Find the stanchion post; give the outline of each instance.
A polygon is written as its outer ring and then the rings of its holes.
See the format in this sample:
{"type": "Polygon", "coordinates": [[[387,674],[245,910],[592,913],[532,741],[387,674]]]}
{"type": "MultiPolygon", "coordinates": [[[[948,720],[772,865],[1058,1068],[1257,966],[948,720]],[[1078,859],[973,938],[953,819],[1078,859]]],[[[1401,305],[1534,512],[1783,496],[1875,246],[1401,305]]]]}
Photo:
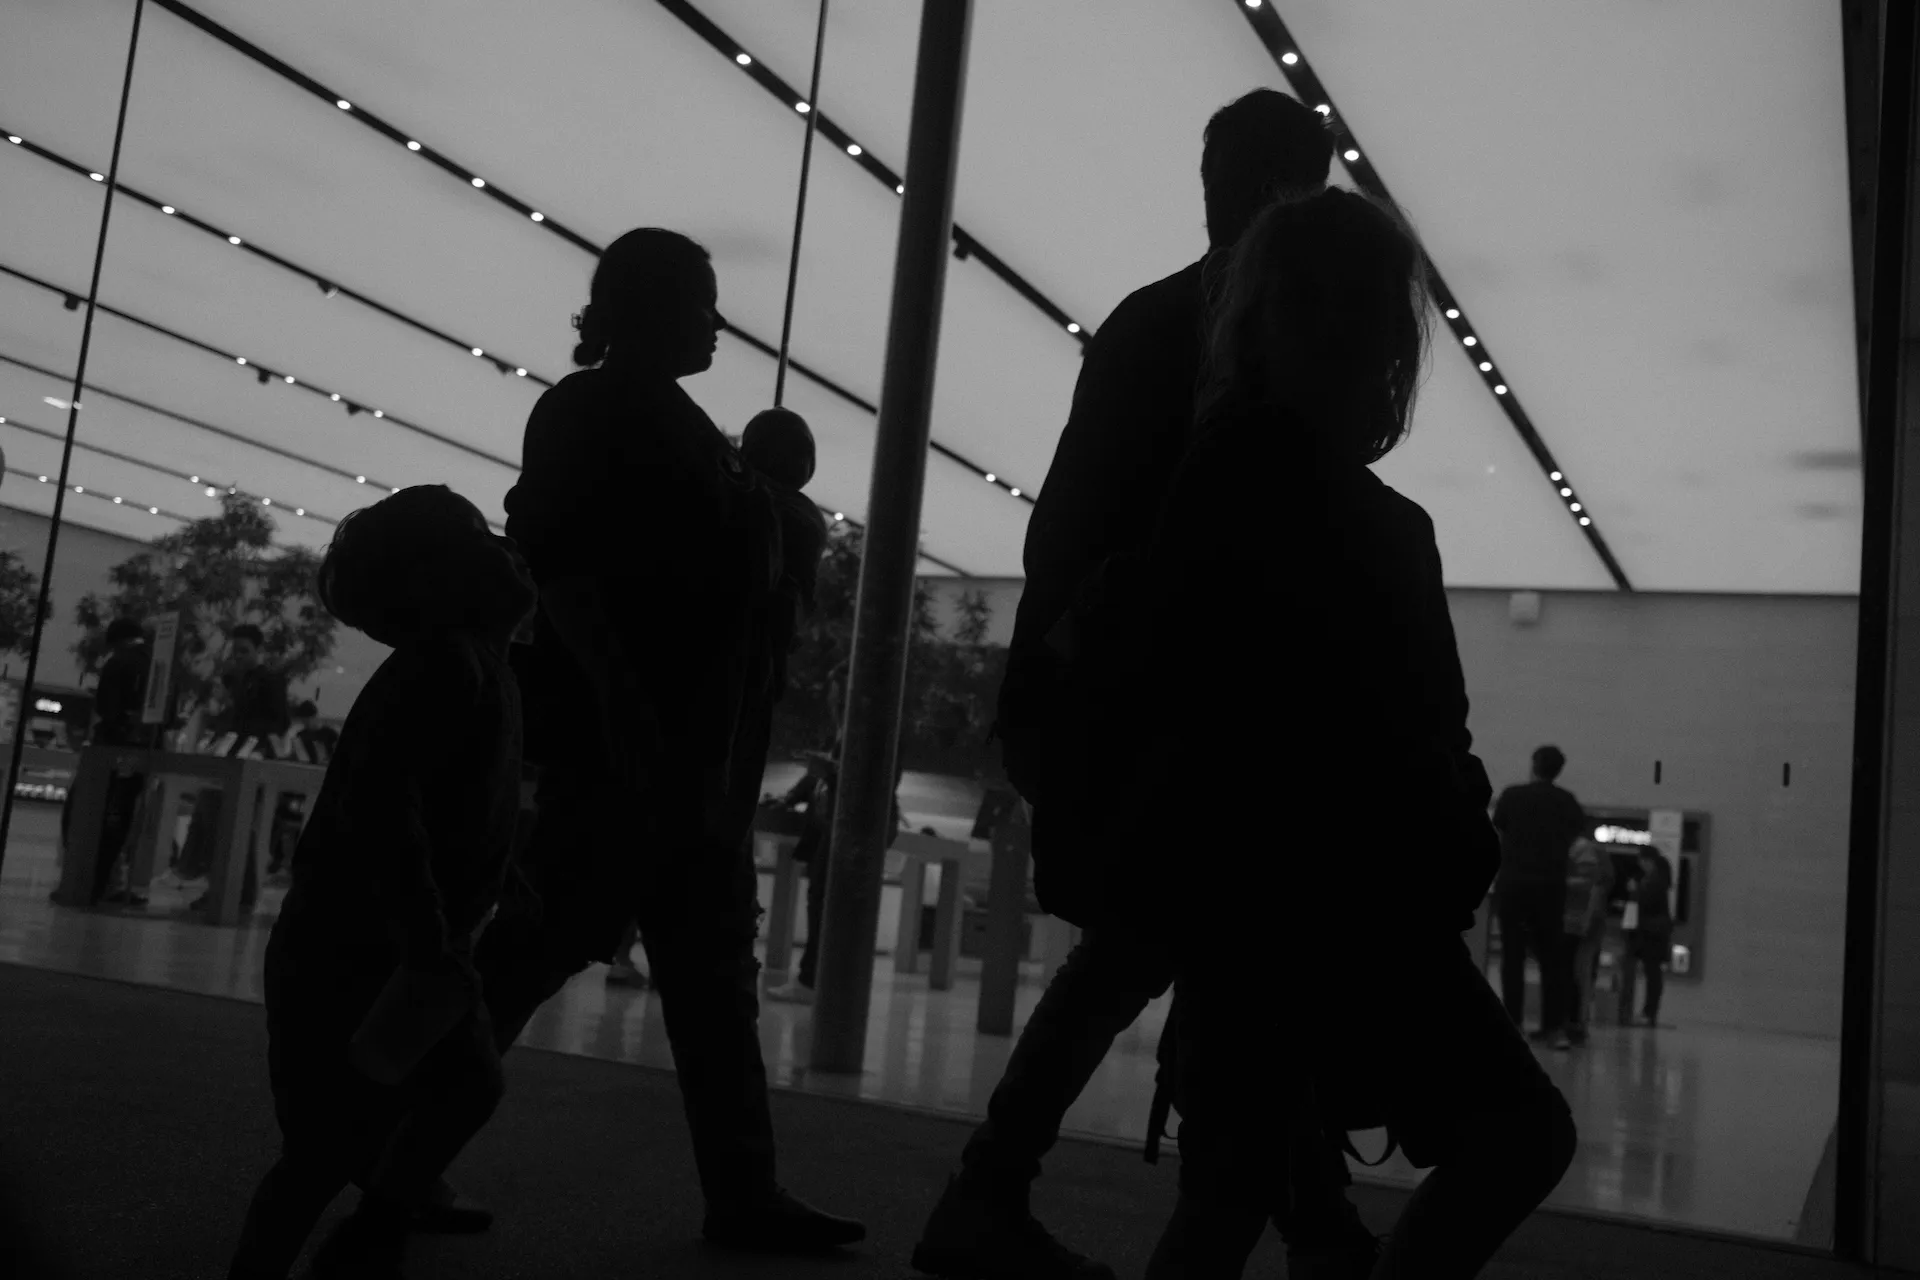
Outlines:
{"type": "Polygon", "coordinates": [[[952,210],[972,0],[924,0],[886,356],[848,683],[848,701],[830,856],[810,1066],[820,1072],[859,1073],[863,1066],[885,853],[893,833],[892,807],[899,725],[904,692],[939,328],[952,227],[952,210]]]}

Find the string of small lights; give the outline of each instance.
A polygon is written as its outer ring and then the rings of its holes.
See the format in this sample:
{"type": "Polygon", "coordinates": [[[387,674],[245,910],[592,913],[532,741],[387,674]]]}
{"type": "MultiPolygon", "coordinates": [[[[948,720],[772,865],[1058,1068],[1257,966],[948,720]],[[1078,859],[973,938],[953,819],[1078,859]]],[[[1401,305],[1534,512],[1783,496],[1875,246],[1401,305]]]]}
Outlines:
{"type": "MultiPolygon", "coordinates": [[[[768,92],[801,115],[813,114],[817,130],[872,177],[899,195],[904,194],[904,179],[823,112],[815,112],[802,95],[687,0],[657,0],[660,5],[768,92]]],[[[1084,346],[1092,334],[1040,290],[956,223],[951,230],[956,256],[963,260],[971,257],[1084,346]]]]}
{"type": "MultiPolygon", "coordinates": [[[[205,497],[216,499],[223,487],[228,494],[242,494],[237,485],[220,485],[203,481],[202,477],[174,469],[165,465],[96,445],[76,441],[75,448],[115,460],[200,487],[204,485],[205,497]]],[[[289,502],[276,502],[262,494],[246,493],[247,497],[257,501],[263,506],[284,511],[331,526],[338,524],[337,520],[289,502]]],[[[0,417],[0,425],[58,442],[64,442],[64,433],[35,426],[16,418],[0,417]]],[[[161,514],[159,507],[150,507],[150,513],[161,514]]],[[[40,476],[40,482],[47,482],[48,477],[40,476]]],[[[118,505],[122,500],[116,497],[113,501],[118,505]]]]}
{"type": "MultiPolygon", "coordinates": [[[[350,417],[363,413],[451,448],[516,471],[518,467],[512,461],[382,410],[370,408],[361,402],[278,368],[251,361],[246,357],[104,303],[96,303],[97,310],[247,369],[261,385],[291,386],[342,405],[350,417]]],[[[0,261],[0,273],[60,296],[69,310],[77,309],[78,295],[57,284],[0,261]]],[[[350,473],[305,459],[296,458],[343,476],[350,473]]],[[[252,444],[246,437],[233,437],[252,444]]]]}
{"type": "MultiPolygon", "coordinates": [[[[1634,590],[1582,500],[1545,444],[1454,294],[1429,256],[1427,262],[1429,289],[1455,340],[1546,476],[1569,513],[1621,591],[1634,590]]],[[[1306,59],[1273,5],[1265,0],[1234,0],[1300,100],[1311,105],[1327,119],[1337,150],[1355,184],[1370,195],[1392,201],[1385,184],[1306,59]]]]}
{"type": "MultiPolygon", "coordinates": [[[[84,486],[75,485],[70,488],[75,495],[90,497],[108,504],[136,510],[144,510],[150,515],[172,520],[181,523],[189,523],[192,518],[159,507],[128,500],[96,490],[88,490],[84,486]]],[[[54,484],[51,478],[9,466],[5,468],[6,474],[46,485],[54,484]]],[[[114,532],[90,525],[86,526],[102,532],[114,532]]]]}
{"type": "MultiPolygon", "coordinates": [[[[178,0],[155,0],[161,7],[371,129],[470,185],[477,191],[597,258],[604,252],[602,247],[407,133],[178,0]]],[[[973,256],[1026,296],[1070,333],[1085,342],[1085,330],[970,236],[955,228],[956,255],[973,256]]],[[[839,145],[891,186],[903,191],[902,181],[885,166],[872,159],[823,113],[817,126],[820,133],[839,145]]],[[[931,440],[932,451],[965,468],[1011,496],[1032,503],[1032,494],[946,445],[931,440]]],[[[875,416],[878,406],[798,360],[789,358],[789,368],[838,398],[875,416]]],[[[723,331],[777,362],[778,347],[726,320],[723,331]]],[[[466,344],[343,289],[343,293],[457,345],[466,344]]],[[[767,82],[797,102],[778,78],[764,72],[767,82]]],[[[515,372],[550,387],[553,383],[516,367],[515,372]]],[[[721,44],[732,45],[723,34],[712,28],[721,44]]],[[[480,347],[469,347],[473,355],[484,355],[480,347]]],[[[231,242],[242,245],[240,238],[229,236],[231,242]]],[[[503,373],[508,366],[496,359],[503,373]]]]}

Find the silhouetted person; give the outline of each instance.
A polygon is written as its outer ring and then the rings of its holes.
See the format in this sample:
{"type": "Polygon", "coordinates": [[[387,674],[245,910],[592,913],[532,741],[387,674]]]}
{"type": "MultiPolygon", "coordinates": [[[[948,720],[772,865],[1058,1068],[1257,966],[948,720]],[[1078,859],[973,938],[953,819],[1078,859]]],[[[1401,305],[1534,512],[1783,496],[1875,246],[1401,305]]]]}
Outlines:
{"type": "Polygon", "coordinates": [[[322,1211],[350,1181],[365,1190],[357,1209],[321,1246],[316,1276],[399,1277],[408,1223],[431,1197],[439,1170],[489,1118],[502,1092],[499,1058],[470,954],[503,886],[519,804],[521,711],[506,649],[537,599],[524,565],[473,505],[443,486],[409,488],[343,521],[317,577],[318,595],[332,615],[394,649],[358,698],[294,859],[294,877],[267,945],[265,975],[269,1072],[284,1151],[253,1197],[230,1276],[284,1278],[322,1211]]]}
{"type": "Polygon", "coordinates": [[[1608,903],[1615,879],[1612,856],[1592,840],[1583,837],[1575,840],[1570,851],[1563,924],[1570,951],[1570,1001],[1564,1025],[1554,1044],[1557,1050],[1586,1045],[1588,1037],[1588,1022],[1599,955],[1604,940],[1608,903]]]}
{"type": "MultiPolygon", "coordinates": [[[[118,618],[109,625],[105,638],[110,652],[101,669],[94,706],[94,721],[89,739],[92,744],[125,747],[151,746],[154,735],[151,728],[141,722],[151,655],[142,624],[131,618],[118,618]]],[[[125,849],[147,779],[145,774],[129,768],[116,771],[108,781],[91,900],[95,904],[107,899],[114,872],[125,849]]],[[[130,889],[114,895],[114,900],[137,905],[145,901],[130,889]]]]}
{"type": "Polygon", "coordinates": [[[1149,1280],[1238,1276],[1275,1205],[1321,1193],[1287,1174],[1288,1152],[1302,1131],[1359,1128],[1377,1112],[1414,1164],[1432,1168],[1384,1245],[1374,1276],[1471,1276],[1560,1179],[1575,1149],[1572,1115],[1478,972],[1462,937],[1498,866],[1497,840],[1485,816],[1491,788],[1471,748],[1467,702],[1431,519],[1368,470],[1405,436],[1425,346],[1424,257],[1396,213],[1359,195],[1328,191],[1270,207],[1239,242],[1226,275],[1195,432],[1145,557],[1113,566],[1108,611],[1087,621],[1075,643],[1085,655],[1136,671],[1146,694],[1144,768],[1165,781],[1147,833],[1166,854],[1153,887],[1176,931],[1180,1202],[1147,1270],[1149,1280]],[[1234,797],[1259,795],[1289,823],[1285,838],[1250,829],[1234,797]],[[1303,976],[1275,995],[1274,972],[1303,976]],[[1354,921],[1365,921],[1367,946],[1352,946],[1354,921]],[[1330,847],[1341,856],[1286,856],[1330,847]]]}
{"type": "Polygon", "coordinates": [[[1567,761],[1558,747],[1542,746],[1533,753],[1531,781],[1504,789],[1495,805],[1492,822],[1500,834],[1502,857],[1495,893],[1501,936],[1501,982],[1504,1005],[1516,1026],[1523,1025],[1525,1002],[1525,961],[1529,950],[1535,957],[1540,971],[1541,1021],[1533,1039],[1553,1040],[1567,1021],[1573,996],[1572,947],[1563,927],[1569,850],[1588,825],[1585,813],[1572,793],[1555,784],[1567,761]]]}
{"type": "Polygon", "coordinates": [[[540,766],[537,821],[522,860],[542,903],[540,912],[502,912],[476,953],[500,1046],[510,1045],[538,1007],[588,964],[607,961],[636,917],[668,1030],[707,1210],[703,1234],[717,1245],[776,1252],[823,1249],[862,1239],[864,1227],[810,1208],[780,1187],[757,1023],[757,871],[733,816],[735,750],[756,655],[753,619],[773,590],[779,550],[772,504],[725,437],[677,382],[710,367],[720,329],[715,278],[705,249],[675,232],[644,227],[614,241],[596,268],[574,358],[583,367],[542,396],[527,424],[521,478],[506,499],[510,525],[540,587],[541,607],[526,667],[530,755],[540,766]]]}
{"type": "Polygon", "coordinates": [[[1645,970],[1646,994],[1640,1017],[1650,1027],[1657,1027],[1664,986],[1665,969],[1671,959],[1674,923],[1671,912],[1672,869],[1666,857],[1655,849],[1643,849],[1639,856],[1639,872],[1632,885],[1632,901],[1636,908],[1635,927],[1627,932],[1626,1005],[1631,1008],[1636,969],[1645,970]]]}
{"type": "MultiPolygon", "coordinates": [[[[1139,897],[1146,875],[1121,860],[1138,839],[1111,799],[1133,761],[1132,696],[1079,685],[1045,641],[1104,560],[1144,548],[1190,434],[1204,346],[1205,284],[1264,203],[1279,191],[1313,191],[1325,185],[1334,144],[1319,115],[1285,94],[1259,89],[1220,109],[1207,125],[1200,164],[1210,254],[1125,298],[1087,345],[1069,417],[1032,515],[1024,549],[1024,578],[997,721],[1008,777],[1033,808],[1034,884],[1043,909],[1084,928],[1082,940],[1057,973],[1023,1030],[1008,1067],[914,1255],[915,1265],[938,1276],[962,1277],[980,1273],[1097,1279],[1113,1272],[1054,1241],[1028,1210],[1028,1192],[1057,1136],[1061,1120],[1121,1033],[1173,982],[1172,956],[1157,912],[1139,897]]],[[[1277,1218],[1297,1268],[1334,1254],[1329,1264],[1363,1276],[1373,1243],[1341,1198],[1348,1172],[1336,1149],[1317,1165],[1333,1186],[1315,1201],[1327,1211],[1277,1218]]]]}
{"type": "Polygon", "coordinates": [[[317,705],[312,700],[304,700],[294,709],[293,718],[297,726],[296,737],[305,750],[310,763],[325,766],[338,746],[340,736],[338,731],[319,722],[317,705]]]}
{"type": "Polygon", "coordinates": [[[748,645],[751,660],[734,751],[731,818],[751,860],[753,822],[761,795],[776,705],[786,692],[788,661],[804,619],[814,611],[820,558],[827,543],[827,524],[818,507],[801,492],[816,470],[814,438],[803,418],[789,410],[778,408],[761,412],[749,421],[742,435],[740,457],[770,501],[778,534],[778,559],[770,591],[758,604],[751,621],[748,645]]]}
{"type": "MultiPolygon", "coordinates": [[[[224,700],[209,723],[216,735],[234,735],[229,755],[245,750],[251,741],[254,753],[271,760],[277,754],[274,741],[286,734],[291,725],[287,679],[264,660],[265,638],[260,626],[243,622],[228,630],[228,658],[220,677],[224,700]]],[[[223,793],[210,787],[199,794],[189,828],[188,845],[196,850],[194,861],[221,856],[212,848],[225,799],[223,793]]],[[[258,873],[253,857],[243,858],[243,877],[240,903],[243,910],[250,909],[256,900],[258,873]]],[[[236,820],[249,828],[261,815],[251,812],[239,815],[236,820]]],[[[193,910],[207,907],[212,901],[211,889],[192,904],[193,910]]]]}

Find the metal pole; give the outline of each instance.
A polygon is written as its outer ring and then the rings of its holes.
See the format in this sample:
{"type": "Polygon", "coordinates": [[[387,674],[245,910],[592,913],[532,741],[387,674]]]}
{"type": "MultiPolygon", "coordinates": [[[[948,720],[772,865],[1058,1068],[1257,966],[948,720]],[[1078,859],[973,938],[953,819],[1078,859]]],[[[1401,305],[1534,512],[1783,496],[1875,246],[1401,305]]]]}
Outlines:
{"type": "Polygon", "coordinates": [[[106,244],[145,0],[136,0],[122,92],[103,199],[103,206],[66,431],[33,626],[33,634],[14,733],[4,798],[0,798],[0,863],[4,862],[14,808],[16,787],[23,756],[26,724],[42,643],[75,439],[106,244]]]}
{"type": "Polygon", "coordinates": [[[818,22],[800,174],[795,221],[780,343],[777,360],[774,406],[778,407],[784,404],[784,389],[789,362],[790,343],[804,220],[806,209],[811,156],[820,111],[819,102],[822,63],[828,11],[828,0],[820,0],[818,22]]]}
{"type": "Polygon", "coordinates": [[[1902,411],[1908,294],[1913,248],[1909,241],[1916,61],[1920,56],[1920,23],[1911,4],[1893,4],[1885,9],[1872,238],[1864,419],[1862,552],[1848,876],[1842,984],[1839,1099],[1835,1138],[1835,1251],[1843,1260],[1874,1261],[1880,1224],[1878,1177],[1881,1079],[1878,1060],[1883,877],[1887,861],[1888,812],[1889,700],[1893,692],[1893,647],[1899,640],[1898,610],[1906,604],[1896,596],[1902,558],[1914,550],[1900,547],[1901,507],[1914,496],[1904,493],[1905,451],[1902,411]]]}
{"type": "Polygon", "coordinates": [[[972,0],[924,0],[885,366],[849,676],[848,704],[830,856],[811,1054],[813,1071],[859,1073],[863,1066],[885,852],[891,841],[895,762],[905,682],[936,356],[947,262],[972,0]]]}

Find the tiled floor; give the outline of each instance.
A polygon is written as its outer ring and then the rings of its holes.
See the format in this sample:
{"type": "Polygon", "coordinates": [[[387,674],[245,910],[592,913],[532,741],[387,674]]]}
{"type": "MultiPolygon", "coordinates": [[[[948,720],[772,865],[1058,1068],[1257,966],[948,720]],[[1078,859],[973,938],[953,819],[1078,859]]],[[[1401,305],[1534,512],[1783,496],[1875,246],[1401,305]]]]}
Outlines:
{"type": "MultiPolygon", "coordinates": [[[[1579,1120],[1582,1148],[1553,1203],[1778,1239],[1792,1239],[1836,1112],[1838,1052],[1835,1042],[1712,1029],[1599,1029],[1584,1052],[1541,1055],[1579,1120]]],[[[22,803],[0,882],[0,961],[258,1001],[260,961],[276,896],[268,889],[252,922],[237,928],[210,928],[184,916],[191,890],[158,883],[145,916],[66,910],[47,902],[56,877],[57,809],[22,803]]],[[[978,966],[964,961],[952,992],[930,992],[924,976],[895,977],[889,958],[878,957],[865,1072],[860,1077],[811,1075],[807,1069],[810,1010],[767,1001],[760,1033],[770,1072],[778,1086],[963,1114],[980,1114],[1011,1050],[1011,1040],[974,1034],[978,966]]],[[[647,992],[608,988],[597,967],[582,975],[536,1017],[523,1043],[564,1052],[657,1066],[672,1063],[658,1004],[647,992]]],[[[1068,1130],[1085,1135],[1138,1143],[1145,1129],[1164,999],[1123,1036],[1067,1119],[1068,1130]]],[[[1022,1023],[1039,997],[1037,968],[1020,990],[1015,1020],[1022,1023]]],[[[1367,1176],[1409,1181],[1418,1175],[1397,1159],[1367,1176]]],[[[959,825],[959,816],[936,813],[917,825],[959,825]]]]}

